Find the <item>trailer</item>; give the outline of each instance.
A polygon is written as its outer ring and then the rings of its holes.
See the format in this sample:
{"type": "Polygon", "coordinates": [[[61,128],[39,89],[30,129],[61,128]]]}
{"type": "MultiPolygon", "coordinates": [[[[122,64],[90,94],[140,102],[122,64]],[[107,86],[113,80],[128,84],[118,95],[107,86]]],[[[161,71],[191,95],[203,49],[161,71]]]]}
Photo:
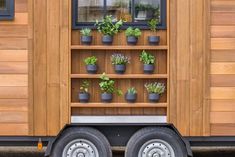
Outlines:
{"type": "Polygon", "coordinates": [[[37,146],[40,150],[43,146],[48,147],[44,156],[57,157],[111,157],[113,150],[125,151],[125,157],[182,157],[193,156],[191,146],[235,146],[235,109],[235,52],[235,0],[229,0],[62,0],[0,0],[0,146],[37,146]]]}

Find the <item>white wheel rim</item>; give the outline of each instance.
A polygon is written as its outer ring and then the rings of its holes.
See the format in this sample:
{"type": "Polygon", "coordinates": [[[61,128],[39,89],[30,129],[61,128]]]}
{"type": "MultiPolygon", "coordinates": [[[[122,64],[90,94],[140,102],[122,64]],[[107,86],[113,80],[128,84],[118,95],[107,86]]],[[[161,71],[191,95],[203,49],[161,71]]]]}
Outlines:
{"type": "Polygon", "coordinates": [[[72,141],[66,145],[63,151],[63,156],[61,157],[99,157],[99,154],[97,149],[95,145],[90,141],[83,139],[77,139],[72,141]]]}
{"type": "Polygon", "coordinates": [[[171,145],[165,141],[158,139],[154,139],[149,141],[148,140],[145,144],[144,143],[141,147],[138,154],[138,157],[175,157],[175,154],[173,149],[171,145]]]}

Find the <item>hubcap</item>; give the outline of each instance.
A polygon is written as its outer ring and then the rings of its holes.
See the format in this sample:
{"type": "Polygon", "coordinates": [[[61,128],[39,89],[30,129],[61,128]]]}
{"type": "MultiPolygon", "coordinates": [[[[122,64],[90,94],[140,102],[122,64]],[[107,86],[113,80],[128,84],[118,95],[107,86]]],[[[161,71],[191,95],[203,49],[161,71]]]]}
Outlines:
{"type": "Polygon", "coordinates": [[[91,142],[87,140],[83,139],[77,139],[73,141],[72,141],[66,145],[63,151],[63,156],[61,157],[99,157],[99,154],[97,149],[95,145],[91,142]]]}
{"type": "Polygon", "coordinates": [[[143,145],[142,146],[139,151],[138,156],[139,157],[175,157],[175,154],[173,149],[171,145],[168,143],[162,140],[158,139],[153,139],[155,140],[151,140],[147,142],[143,145]]]}

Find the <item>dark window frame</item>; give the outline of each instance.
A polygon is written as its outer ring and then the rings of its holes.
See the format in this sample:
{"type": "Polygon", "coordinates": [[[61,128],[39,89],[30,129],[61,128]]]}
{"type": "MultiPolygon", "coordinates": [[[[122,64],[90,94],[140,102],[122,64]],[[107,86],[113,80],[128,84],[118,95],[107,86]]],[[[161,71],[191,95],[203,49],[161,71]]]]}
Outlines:
{"type": "Polygon", "coordinates": [[[14,19],[15,11],[15,0],[6,0],[6,7],[5,5],[6,9],[2,10],[0,10],[0,20],[12,20],[14,19]]]}
{"type": "MultiPolygon", "coordinates": [[[[77,16],[78,10],[78,0],[72,0],[72,29],[81,29],[85,27],[88,28],[95,29],[96,27],[94,26],[95,22],[77,22],[78,14],[77,16]]],[[[161,0],[161,14],[161,23],[156,27],[159,29],[163,30],[167,29],[167,4],[166,0],[161,0]]],[[[147,22],[127,22],[126,24],[125,22],[122,28],[123,29],[125,29],[131,26],[133,27],[137,27],[141,29],[149,29],[147,22]]],[[[133,13],[135,12],[134,7],[132,7],[132,15],[134,15],[133,13]]],[[[105,8],[106,4],[105,5],[106,0],[104,2],[104,10],[105,12],[105,8]]],[[[132,0],[132,4],[134,4],[134,1],[136,0],[132,0]]]]}

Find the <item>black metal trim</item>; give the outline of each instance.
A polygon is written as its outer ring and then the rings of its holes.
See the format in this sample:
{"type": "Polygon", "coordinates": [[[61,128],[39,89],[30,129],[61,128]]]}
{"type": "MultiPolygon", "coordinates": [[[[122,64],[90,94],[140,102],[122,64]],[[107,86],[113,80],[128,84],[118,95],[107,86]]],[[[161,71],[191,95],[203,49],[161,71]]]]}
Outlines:
{"type": "Polygon", "coordinates": [[[12,20],[14,19],[15,11],[15,0],[6,0],[6,9],[4,10],[0,10],[0,20],[12,20]]]}
{"type": "MultiPolygon", "coordinates": [[[[77,22],[78,14],[77,16],[78,8],[78,0],[72,0],[72,29],[76,30],[77,29],[81,29],[85,27],[85,28],[96,29],[95,25],[94,27],[95,22],[77,22]]],[[[166,0],[161,0],[161,22],[157,27],[158,29],[163,30],[167,29],[167,19],[166,21],[167,15],[167,4],[166,0]]],[[[149,28],[147,24],[147,22],[126,22],[128,23],[124,23],[123,27],[121,27],[121,29],[125,29],[129,27],[137,27],[144,30],[149,28]]],[[[105,16],[107,12],[106,5],[106,0],[104,0],[104,16],[105,16]]],[[[134,11],[135,13],[134,7],[132,7],[132,16],[135,16],[134,15],[134,11]]],[[[131,0],[132,5],[136,4],[135,3],[134,0],[131,0]]]]}
{"type": "Polygon", "coordinates": [[[44,146],[47,146],[49,142],[53,140],[54,138],[55,140],[55,137],[39,136],[0,136],[0,146],[37,146],[38,143],[40,139],[44,146]]]}
{"type": "Polygon", "coordinates": [[[219,136],[209,136],[205,137],[183,137],[188,140],[191,146],[192,146],[198,147],[196,146],[204,147],[202,146],[206,147],[210,147],[215,146],[220,147],[231,146],[235,146],[235,136],[223,136],[225,137],[219,136]]]}

